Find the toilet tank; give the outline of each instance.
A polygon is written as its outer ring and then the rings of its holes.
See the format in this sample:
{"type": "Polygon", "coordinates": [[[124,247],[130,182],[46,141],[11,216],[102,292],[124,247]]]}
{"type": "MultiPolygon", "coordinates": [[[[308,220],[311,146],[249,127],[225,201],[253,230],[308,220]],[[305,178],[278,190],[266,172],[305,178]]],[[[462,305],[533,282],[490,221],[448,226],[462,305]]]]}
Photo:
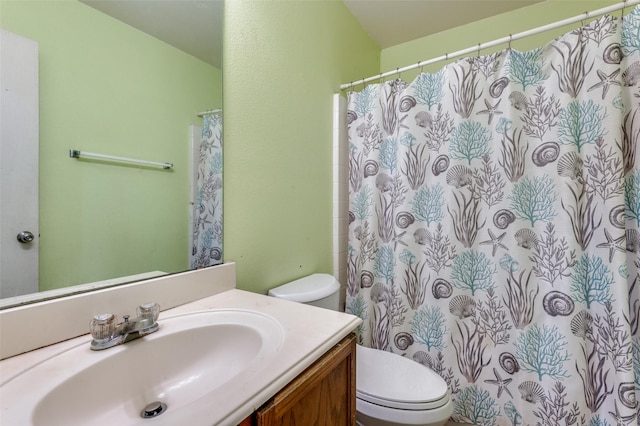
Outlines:
{"type": "Polygon", "coordinates": [[[339,293],[340,285],[332,275],[328,274],[316,273],[282,285],[269,290],[268,295],[279,298],[291,301],[298,302],[333,310],[339,310],[339,293]]]}

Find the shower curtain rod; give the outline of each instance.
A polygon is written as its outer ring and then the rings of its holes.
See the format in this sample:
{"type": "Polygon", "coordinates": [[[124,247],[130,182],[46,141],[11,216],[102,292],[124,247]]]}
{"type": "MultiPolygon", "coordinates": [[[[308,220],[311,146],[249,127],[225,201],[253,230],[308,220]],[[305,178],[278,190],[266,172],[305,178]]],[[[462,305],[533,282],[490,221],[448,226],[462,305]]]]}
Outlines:
{"type": "Polygon", "coordinates": [[[636,5],[640,4],[640,0],[624,0],[626,1],[589,12],[585,12],[579,15],[515,34],[488,42],[484,43],[479,43],[478,45],[440,56],[429,60],[421,61],[416,64],[407,66],[366,78],[348,83],[340,85],[340,90],[348,89],[360,84],[362,84],[398,74],[438,62],[480,51],[480,50],[502,44],[527,37],[595,17],[636,5]]]}
{"type": "Polygon", "coordinates": [[[222,112],[222,109],[213,109],[209,110],[203,111],[197,114],[195,114],[199,117],[203,117],[203,116],[217,113],[222,112]]]}

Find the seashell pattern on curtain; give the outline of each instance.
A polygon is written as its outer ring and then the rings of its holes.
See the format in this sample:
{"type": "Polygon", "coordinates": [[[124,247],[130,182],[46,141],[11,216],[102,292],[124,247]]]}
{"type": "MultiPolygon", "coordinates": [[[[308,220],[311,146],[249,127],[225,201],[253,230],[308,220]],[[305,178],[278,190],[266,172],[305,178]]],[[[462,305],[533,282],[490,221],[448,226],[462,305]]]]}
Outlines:
{"type": "Polygon", "coordinates": [[[540,48],[524,52],[511,50],[459,60],[433,73],[421,73],[411,84],[399,79],[369,86],[349,94],[348,114],[349,160],[349,226],[347,311],[364,319],[358,337],[361,344],[406,356],[431,368],[446,380],[454,401],[453,421],[481,425],[639,425],[638,405],[640,386],[640,147],[640,7],[621,20],[608,15],[560,37],[540,48]]]}
{"type": "Polygon", "coordinates": [[[194,269],[221,264],[223,260],[222,255],[223,230],[222,209],[223,184],[222,176],[223,168],[222,145],[222,114],[204,115],[202,133],[199,149],[199,156],[197,180],[197,195],[194,206],[193,215],[193,243],[191,251],[190,266],[194,269]]]}

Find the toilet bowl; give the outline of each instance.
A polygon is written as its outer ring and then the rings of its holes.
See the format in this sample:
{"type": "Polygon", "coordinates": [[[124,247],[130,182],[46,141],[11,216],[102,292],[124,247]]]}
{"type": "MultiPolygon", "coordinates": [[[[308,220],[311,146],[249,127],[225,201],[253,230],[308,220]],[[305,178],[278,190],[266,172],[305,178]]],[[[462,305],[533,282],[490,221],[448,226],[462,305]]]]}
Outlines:
{"type": "MultiPolygon", "coordinates": [[[[428,368],[410,359],[388,352],[356,345],[356,412],[357,424],[361,426],[443,426],[453,412],[453,406],[446,383],[439,375],[428,368]]],[[[339,310],[339,283],[330,274],[314,274],[269,290],[269,296],[312,305],[334,310],[339,310]]]]}

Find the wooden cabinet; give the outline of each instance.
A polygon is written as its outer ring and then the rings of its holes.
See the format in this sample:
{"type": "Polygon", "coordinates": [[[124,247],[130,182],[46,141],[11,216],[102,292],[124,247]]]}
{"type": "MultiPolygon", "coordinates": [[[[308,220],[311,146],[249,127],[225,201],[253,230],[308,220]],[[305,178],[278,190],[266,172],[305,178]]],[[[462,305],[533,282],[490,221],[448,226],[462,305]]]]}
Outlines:
{"type": "Polygon", "coordinates": [[[292,381],[259,409],[241,423],[241,426],[308,426],[312,425],[323,426],[354,426],[356,415],[355,336],[351,333],[292,381]]]}

